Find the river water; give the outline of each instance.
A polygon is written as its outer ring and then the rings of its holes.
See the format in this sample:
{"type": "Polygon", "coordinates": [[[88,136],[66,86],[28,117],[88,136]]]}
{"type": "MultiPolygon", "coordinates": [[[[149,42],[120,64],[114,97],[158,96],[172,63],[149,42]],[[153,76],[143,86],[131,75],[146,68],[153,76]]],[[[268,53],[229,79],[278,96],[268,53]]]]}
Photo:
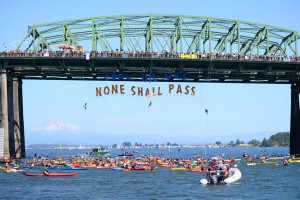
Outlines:
{"type": "MultiPolygon", "coordinates": [[[[0,199],[204,199],[300,199],[300,163],[292,163],[288,166],[278,165],[265,165],[247,166],[245,162],[237,162],[238,167],[242,173],[242,178],[238,181],[234,183],[225,185],[200,185],[199,180],[205,177],[206,173],[194,173],[187,171],[172,171],[167,168],[158,168],[156,173],[151,173],[147,170],[143,171],[133,171],[126,173],[109,169],[91,169],[80,171],[78,175],[74,177],[27,177],[20,173],[5,173],[0,169],[0,199]]],[[[179,157],[189,158],[198,155],[214,156],[223,154],[227,157],[232,156],[236,158],[241,157],[244,152],[252,156],[264,154],[273,155],[288,155],[289,148],[210,148],[206,149],[200,148],[181,148],[180,150],[173,148],[169,149],[128,149],[128,151],[138,151],[137,156],[141,155],[153,155],[179,157]]],[[[26,151],[27,157],[32,157],[36,153],[41,156],[55,157],[56,156],[64,156],[87,153],[90,150],[38,150],[30,149],[26,151]]],[[[43,167],[25,170],[34,173],[42,173],[43,167]]],[[[121,149],[113,149],[110,155],[115,156],[121,152],[121,149]]],[[[56,172],[66,172],[59,169],[55,169],[56,172]]]]}

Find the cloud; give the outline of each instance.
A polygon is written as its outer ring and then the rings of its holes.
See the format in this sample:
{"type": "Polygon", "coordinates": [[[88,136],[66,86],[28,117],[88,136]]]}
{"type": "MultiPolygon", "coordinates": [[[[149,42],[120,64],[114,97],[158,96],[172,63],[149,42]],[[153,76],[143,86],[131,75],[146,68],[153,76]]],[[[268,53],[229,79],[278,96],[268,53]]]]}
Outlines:
{"type": "Polygon", "coordinates": [[[48,122],[44,125],[40,127],[32,128],[31,129],[32,131],[37,132],[57,132],[68,131],[72,131],[72,132],[80,130],[81,129],[77,126],[69,122],[63,121],[64,120],[59,120],[54,117],[52,117],[49,122],[48,122]]]}

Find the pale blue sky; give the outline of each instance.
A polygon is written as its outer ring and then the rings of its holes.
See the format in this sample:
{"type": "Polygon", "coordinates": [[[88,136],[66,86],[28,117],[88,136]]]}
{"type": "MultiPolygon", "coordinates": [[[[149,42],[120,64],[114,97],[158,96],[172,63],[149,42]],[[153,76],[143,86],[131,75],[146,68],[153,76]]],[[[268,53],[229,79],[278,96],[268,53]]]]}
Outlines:
{"type": "MultiPolygon", "coordinates": [[[[101,86],[121,83],[104,82],[70,81],[30,81],[24,80],[23,86],[26,145],[34,143],[103,144],[120,144],[124,141],[144,143],[159,143],[174,142],[182,144],[198,144],[219,141],[227,143],[238,138],[247,142],[253,138],[261,140],[266,137],[281,131],[289,131],[290,107],[290,85],[235,84],[189,83],[196,87],[196,95],[192,96],[164,94],[160,97],[151,97],[152,106],[148,108],[149,98],[133,96],[129,93],[132,84],[145,87],[160,86],[164,90],[168,88],[168,83],[135,83],[123,82],[127,91],[126,95],[119,95],[104,97],[95,97],[95,88],[101,86]],[[83,110],[83,103],[88,102],[87,110],[83,110]],[[205,114],[204,109],[209,109],[209,115],[205,114]]],[[[146,0],[140,1],[132,0],[124,1],[120,0],[104,1],[91,0],[87,1],[65,0],[39,1],[35,0],[21,1],[0,0],[1,14],[0,51],[4,50],[2,42],[11,50],[22,40],[26,33],[28,25],[85,17],[130,14],[177,14],[215,17],[241,20],[277,26],[294,30],[300,31],[299,16],[300,1],[294,0],[279,1],[273,0],[256,0],[248,1],[232,0],[206,1],[146,0]]]]}

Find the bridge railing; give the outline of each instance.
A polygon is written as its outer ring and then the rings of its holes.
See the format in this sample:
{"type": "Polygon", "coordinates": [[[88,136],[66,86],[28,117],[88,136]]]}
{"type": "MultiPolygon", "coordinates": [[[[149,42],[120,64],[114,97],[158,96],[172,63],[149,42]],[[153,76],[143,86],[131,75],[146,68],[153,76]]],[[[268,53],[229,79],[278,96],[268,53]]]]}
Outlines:
{"type": "Polygon", "coordinates": [[[63,51],[19,51],[10,51],[0,52],[0,57],[46,57],[69,58],[130,58],[148,58],[171,59],[201,59],[205,60],[209,59],[218,60],[240,60],[263,61],[286,62],[300,62],[300,57],[293,55],[290,56],[281,54],[262,55],[250,54],[245,55],[237,53],[232,54],[206,53],[189,53],[169,52],[165,51],[161,52],[147,52],[139,51],[133,52],[111,51],[95,51],[85,52],[63,51]]]}

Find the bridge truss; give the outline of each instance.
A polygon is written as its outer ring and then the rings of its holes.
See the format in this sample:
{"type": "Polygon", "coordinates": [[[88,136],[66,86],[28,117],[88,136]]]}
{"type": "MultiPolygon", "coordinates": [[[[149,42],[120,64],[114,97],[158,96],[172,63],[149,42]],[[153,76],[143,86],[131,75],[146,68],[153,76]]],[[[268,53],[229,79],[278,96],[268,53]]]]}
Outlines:
{"type": "Polygon", "coordinates": [[[118,16],[105,16],[75,19],[35,25],[28,27],[28,32],[16,49],[36,51],[46,49],[51,50],[55,50],[56,45],[67,44],[65,45],[84,46],[86,50],[101,51],[128,51],[159,52],[166,50],[179,52],[200,53],[233,53],[262,55],[281,54],[285,54],[298,56],[299,52],[298,42],[300,37],[297,31],[261,24],[236,20],[208,17],[180,15],[122,15],[118,16]]]}

